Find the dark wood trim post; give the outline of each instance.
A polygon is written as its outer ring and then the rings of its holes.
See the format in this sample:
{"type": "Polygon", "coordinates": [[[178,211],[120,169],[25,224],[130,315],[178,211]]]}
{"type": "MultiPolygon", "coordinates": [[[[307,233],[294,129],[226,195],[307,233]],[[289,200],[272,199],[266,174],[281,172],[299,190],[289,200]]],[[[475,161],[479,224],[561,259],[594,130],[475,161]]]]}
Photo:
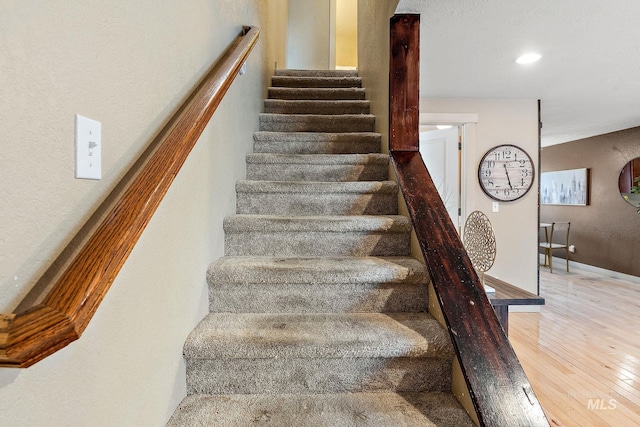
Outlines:
{"type": "Polygon", "coordinates": [[[390,102],[389,151],[419,151],[419,63],[420,51],[419,47],[420,41],[419,35],[420,15],[416,14],[404,14],[391,17],[390,40],[390,67],[389,90],[390,102]]]}

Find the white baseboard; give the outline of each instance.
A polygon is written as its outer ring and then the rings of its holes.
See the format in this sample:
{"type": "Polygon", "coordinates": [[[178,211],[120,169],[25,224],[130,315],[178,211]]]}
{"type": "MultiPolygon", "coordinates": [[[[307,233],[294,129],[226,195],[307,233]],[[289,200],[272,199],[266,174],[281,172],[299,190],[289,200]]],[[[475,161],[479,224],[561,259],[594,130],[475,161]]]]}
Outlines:
{"type": "MultiPolygon", "coordinates": [[[[628,281],[636,284],[640,284],[640,277],[627,274],[605,269],[598,267],[580,263],[570,260],[569,263],[570,272],[573,268],[602,275],[603,276],[628,281]]],[[[554,256],[553,259],[553,263],[564,270],[566,269],[566,259],[554,256]]],[[[544,255],[540,254],[540,263],[542,263],[544,259],[544,255]]]]}

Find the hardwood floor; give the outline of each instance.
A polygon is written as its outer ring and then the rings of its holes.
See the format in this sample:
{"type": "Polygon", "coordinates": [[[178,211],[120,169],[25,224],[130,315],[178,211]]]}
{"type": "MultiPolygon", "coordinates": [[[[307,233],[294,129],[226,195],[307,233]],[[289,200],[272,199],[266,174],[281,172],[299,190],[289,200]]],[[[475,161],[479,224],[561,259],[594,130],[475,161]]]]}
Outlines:
{"type": "Polygon", "coordinates": [[[568,273],[560,268],[552,274],[545,268],[540,269],[540,291],[546,302],[539,313],[511,313],[509,319],[509,338],[527,374],[552,426],[608,426],[623,427],[640,426],[640,284],[607,277],[574,268],[568,273]]]}

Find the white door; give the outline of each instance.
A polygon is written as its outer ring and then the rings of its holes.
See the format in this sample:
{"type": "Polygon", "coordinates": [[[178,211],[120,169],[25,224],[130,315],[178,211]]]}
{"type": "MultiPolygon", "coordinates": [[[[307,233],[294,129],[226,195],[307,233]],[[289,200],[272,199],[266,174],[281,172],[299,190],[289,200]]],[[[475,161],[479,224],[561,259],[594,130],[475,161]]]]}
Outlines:
{"type": "Polygon", "coordinates": [[[456,229],[460,230],[459,212],[460,204],[460,171],[459,128],[453,125],[450,129],[433,130],[419,133],[419,149],[425,163],[434,183],[435,184],[456,229]]]}

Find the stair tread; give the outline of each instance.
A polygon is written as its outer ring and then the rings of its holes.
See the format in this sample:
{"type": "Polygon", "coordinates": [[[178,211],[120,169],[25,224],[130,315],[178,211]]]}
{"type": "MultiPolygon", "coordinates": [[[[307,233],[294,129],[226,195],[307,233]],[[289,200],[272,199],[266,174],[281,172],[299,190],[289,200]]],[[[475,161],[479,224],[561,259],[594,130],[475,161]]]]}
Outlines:
{"type": "Polygon", "coordinates": [[[342,215],[306,216],[258,215],[246,214],[235,214],[224,219],[224,231],[236,230],[241,232],[258,231],[270,231],[274,232],[283,231],[303,231],[342,232],[364,232],[377,231],[400,232],[408,232],[412,229],[410,221],[407,217],[400,215],[342,215]]]}
{"type": "Polygon", "coordinates": [[[385,312],[425,312],[428,307],[427,286],[429,279],[425,265],[414,258],[408,257],[296,257],[291,258],[255,256],[226,256],[210,264],[207,274],[207,281],[210,287],[210,306],[212,312],[263,313],[308,313],[385,312]]]}
{"type": "Polygon", "coordinates": [[[298,99],[302,100],[317,99],[357,99],[364,100],[366,95],[365,89],[356,87],[340,88],[305,88],[283,87],[268,87],[268,99],[298,99]]]}
{"type": "Polygon", "coordinates": [[[349,70],[327,69],[274,69],[274,75],[279,76],[354,76],[354,77],[358,76],[357,70],[349,70]]]}
{"type": "Polygon", "coordinates": [[[331,100],[275,99],[265,99],[264,103],[265,113],[295,114],[321,114],[328,115],[351,114],[368,114],[370,111],[370,101],[360,99],[352,100],[345,100],[339,99],[331,100]]]}
{"type": "Polygon", "coordinates": [[[375,129],[375,116],[371,114],[337,114],[333,115],[321,114],[293,114],[259,113],[259,126],[260,130],[270,131],[293,132],[351,132],[355,131],[368,132],[373,132],[375,129]]]}
{"type": "Polygon", "coordinates": [[[246,160],[248,164],[290,164],[313,165],[334,165],[338,164],[345,165],[387,165],[389,162],[389,155],[377,153],[351,154],[291,154],[269,153],[251,153],[246,156],[246,160]]]}
{"type": "Polygon", "coordinates": [[[453,356],[452,345],[447,334],[438,322],[427,313],[315,313],[303,314],[269,313],[209,313],[188,337],[184,349],[185,357],[196,359],[244,359],[319,358],[395,358],[400,357],[449,358],[453,356]]]}
{"type": "Polygon", "coordinates": [[[345,132],[341,133],[333,132],[325,132],[321,133],[315,132],[290,132],[268,131],[257,131],[253,133],[254,140],[267,141],[273,140],[284,141],[298,141],[303,140],[320,142],[329,141],[333,142],[348,141],[361,138],[366,139],[380,139],[382,134],[374,132],[345,132]]]}
{"type": "Polygon", "coordinates": [[[380,153],[381,134],[373,132],[346,132],[342,133],[330,132],[290,132],[258,131],[253,134],[255,152],[266,153],[315,154],[344,154],[367,153],[380,153]]]}
{"type": "Polygon", "coordinates": [[[329,99],[295,99],[291,100],[287,99],[264,99],[265,104],[284,105],[297,105],[301,106],[318,105],[335,106],[339,108],[343,106],[368,106],[371,101],[364,99],[337,99],[333,100],[329,99]]]}
{"type": "Polygon", "coordinates": [[[308,181],[275,181],[253,180],[241,180],[236,183],[236,191],[239,193],[247,192],[256,193],[301,193],[345,193],[350,194],[395,193],[399,190],[397,184],[393,181],[358,181],[336,182],[308,181]]]}
{"type": "MultiPolygon", "coordinates": [[[[361,87],[299,87],[277,86],[268,86],[268,90],[272,90],[285,92],[289,92],[298,91],[302,93],[305,92],[325,92],[325,93],[329,92],[354,93],[352,92],[364,93],[365,89],[361,87]]],[[[309,99],[314,99],[316,98],[310,97],[309,99]]]]}
{"type": "Polygon", "coordinates": [[[362,86],[362,78],[357,76],[342,76],[338,75],[328,76],[305,76],[300,75],[296,76],[272,76],[272,87],[279,87],[311,88],[322,87],[326,87],[335,88],[339,87],[358,88],[362,86]]]}
{"type": "Polygon", "coordinates": [[[376,119],[374,114],[338,114],[334,115],[320,114],[301,114],[279,113],[260,113],[259,117],[265,119],[289,121],[298,120],[307,120],[311,119],[325,121],[333,121],[340,120],[347,121],[370,120],[376,119]]]}
{"type": "Polygon", "coordinates": [[[278,257],[256,256],[224,256],[209,265],[207,276],[209,282],[230,283],[247,283],[256,281],[255,277],[260,274],[259,283],[308,283],[312,284],[325,283],[341,284],[348,283],[424,283],[428,281],[426,266],[414,258],[410,257],[278,257]]]}
{"type": "Polygon", "coordinates": [[[247,172],[246,180],[283,181],[350,182],[361,181],[384,181],[388,179],[388,173],[389,159],[387,155],[377,153],[361,154],[319,154],[251,153],[246,156],[247,172]]]}
{"type": "Polygon", "coordinates": [[[371,393],[295,394],[274,394],[194,395],[186,397],[180,404],[166,426],[171,427],[202,425],[222,425],[230,427],[240,427],[264,423],[271,425],[307,427],[326,426],[354,427],[373,426],[423,427],[428,426],[451,427],[471,427],[475,425],[451,393],[437,392],[407,393],[378,392],[371,393]]]}
{"type": "MultiPolygon", "coordinates": [[[[370,105],[370,101],[365,99],[281,99],[273,98],[264,100],[265,109],[282,110],[281,113],[296,114],[326,114],[330,115],[350,113],[357,114],[369,113],[370,105]]],[[[273,111],[264,111],[268,113],[273,111]]]]}

